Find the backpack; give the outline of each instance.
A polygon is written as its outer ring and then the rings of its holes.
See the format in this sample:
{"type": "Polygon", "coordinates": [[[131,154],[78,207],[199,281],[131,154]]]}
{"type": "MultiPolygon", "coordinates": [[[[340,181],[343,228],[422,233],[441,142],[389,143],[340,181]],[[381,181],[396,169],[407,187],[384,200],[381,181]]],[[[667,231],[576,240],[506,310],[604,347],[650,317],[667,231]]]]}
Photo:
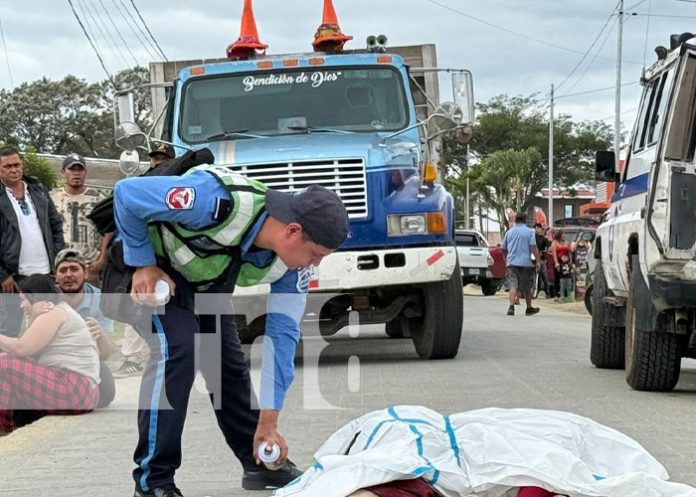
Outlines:
{"type": "MultiPolygon", "coordinates": [[[[154,308],[134,304],[130,297],[132,279],[135,268],[125,264],[122,241],[110,243],[107,263],[102,273],[102,293],[100,303],[100,309],[105,316],[114,320],[130,324],[140,330],[148,328],[154,308]]],[[[181,175],[195,166],[214,163],[214,157],[210,149],[204,148],[199,150],[189,151],[180,157],[166,161],[150,169],[140,176],[166,176],[181,175]]],[[[87,217],[96,225],[97,229],[101,235],[112,233],[116,230],[114,215],[113,195],[98,203],[87,217]]]]}
{"type": "MultiPolygon", "coordinates": [[[[169,176],[182,175],[190,169],[196,166],[204,164],[213,164],[215,159],[211,151],[207,148],[204,149],[187,151],[184,155],[164,162],[148,170],[140,176],[169,176]]],[[[101,236],[116,231],[113,206],[113,195],[96,204],[92,210],[87,216],[95,225],[101,236]]]]}

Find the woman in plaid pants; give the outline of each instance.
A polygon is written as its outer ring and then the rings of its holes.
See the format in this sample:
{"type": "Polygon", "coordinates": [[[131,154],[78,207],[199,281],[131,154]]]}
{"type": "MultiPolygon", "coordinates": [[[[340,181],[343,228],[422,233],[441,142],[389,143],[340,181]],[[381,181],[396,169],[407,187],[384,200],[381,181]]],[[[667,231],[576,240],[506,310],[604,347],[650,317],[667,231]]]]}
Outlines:
{"type": "Polygon", "coordinates": [[[29,326],[18,339],[0,335],[0,437],[14,431],[13,412],[19,409],[29,409],[41,415],[52,414],[79,414],[93,410],[98,403],[99,365],[99,353],[85,322],[68,304],[62,302],[52,279],[46,275],[32,275],[19,283],[22,294],[22,308],[29,320],[29,326]],[[50,301],[56,306],[51,310],[41,314],[32,312],[33,303],[50,301]]]}

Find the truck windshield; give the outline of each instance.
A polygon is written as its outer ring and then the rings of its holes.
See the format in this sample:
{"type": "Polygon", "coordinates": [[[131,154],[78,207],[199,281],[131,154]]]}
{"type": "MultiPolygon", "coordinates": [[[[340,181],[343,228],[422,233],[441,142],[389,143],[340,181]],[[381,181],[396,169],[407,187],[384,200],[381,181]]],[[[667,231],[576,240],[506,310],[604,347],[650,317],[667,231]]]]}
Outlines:
{"type": "Polygon", "coordinates": [[[355,67],[324,67],[218,76],[193,80],[186,84],[183,91],[180,124],[180,136],[187,143],[200,143],[208,141],[235,139],[240,129],[246,134],[269,135],[321,132],[355,132],[396,131],[408,126],[408,114],[405,91],[400,73],[393,68],[355,67]]]}

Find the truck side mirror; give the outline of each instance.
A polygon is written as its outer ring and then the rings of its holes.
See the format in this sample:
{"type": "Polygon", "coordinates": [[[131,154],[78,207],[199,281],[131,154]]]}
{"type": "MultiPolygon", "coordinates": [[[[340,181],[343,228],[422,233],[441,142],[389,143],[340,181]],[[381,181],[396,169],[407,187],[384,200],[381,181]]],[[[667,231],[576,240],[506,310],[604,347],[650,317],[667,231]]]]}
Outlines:
{"type": "Polygon", "coordinates": [[[616,182],[620,180],[620,175],[616,170],[615,152],[611,151],[596,151],[596,159],[595,178],[597,181],[610,182],[616,182]]]}
{"type": "Polygon", "coordinates": [[[460,71],[452,73],[452,83],[454,102],[458,105],[462,112],[462,119],[461,124],[473,124],[475,119],[475,109],[473,89],[473,80],[471,72],[467,71],[460,71]]]}

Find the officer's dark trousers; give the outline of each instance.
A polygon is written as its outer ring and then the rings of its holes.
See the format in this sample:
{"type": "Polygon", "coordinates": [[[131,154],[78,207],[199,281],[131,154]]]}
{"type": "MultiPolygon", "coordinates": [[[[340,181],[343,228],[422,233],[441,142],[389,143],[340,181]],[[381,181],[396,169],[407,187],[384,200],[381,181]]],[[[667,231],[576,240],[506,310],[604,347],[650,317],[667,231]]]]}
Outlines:
{"type": "Polygon", "coordinates": [[[256,467],[253,457],[253,439],[258,419],[258,411],[252,408],[252,396],[249,371],[232,316],[196,316],[193,311],[183,307],[173,301],[166,305],[164,314],[153,316],[152,333],[142,333],[152,352],[144,371],[140,394],[138,417],[139,439],[134,458],[137,467],[133,473],[137,487],[146,490],[174,482],[174,472],[181,464],[181,440],[190,392],[192,388],[197,367],[201,370],[213,403],[218,423],[227,443],[245,468],[256,467]],[[216,337],[216,320],[222,323],[216,337]]]}

